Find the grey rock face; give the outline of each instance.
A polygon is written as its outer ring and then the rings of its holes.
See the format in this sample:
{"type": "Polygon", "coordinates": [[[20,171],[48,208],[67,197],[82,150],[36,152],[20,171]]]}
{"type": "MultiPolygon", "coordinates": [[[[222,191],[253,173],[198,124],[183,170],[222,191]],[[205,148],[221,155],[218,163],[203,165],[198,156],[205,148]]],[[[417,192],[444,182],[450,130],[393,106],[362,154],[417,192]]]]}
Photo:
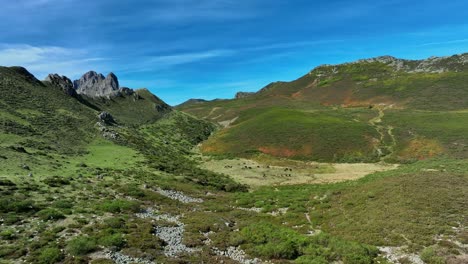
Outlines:
{"type": "Polygon", "coordinates": [[[116,123],[113,117],[110,113],[103,111],[105,112],[102,112],[98,115],[99,121],[108,125],[112,125],[116,123]]]}
{"type": "Polygon", "coordinates": [[[256,94],[253,92],[238,92],[237,94],[236,92],[235,98],[238,99],[245,98],[256,94]]]}
{"type": "Polygon", "coordinates": [[[128,95],[133,93],[132,89],[126,88],[120,89],[118,79],[116,75],[112,73],[110,73],[105,77],[101,74],[94,71],[90,71],[85,74],[78,80],[75,80],[73,84],[75,89],[78,94],[86,95],[86,96],[94,98],[105,97],[109,98],[121,95],[128,95]]]}
{"type": "Polygon", "coordinates": [[[102,112],[98,115],[99,121],[104,123],[108,125],[112,125],[116,123],[113,116],[109,113],[105,111],[103,112],[102,112]]]}
{"type": "Polygon", "coordinates": [[[374,62],[378,62],[386,64],[392,67],[397,71],[405,71],[411,73],[423,72],[424,73],[440,73],[449,71],[453,71],[457,72],[463,68],[468,60],[468,54],[465,53],[448,57],[431,57],[427,59],[421,60],[410,60],[400,59],[390,56],[384,56],[368,59],[360,60],[353,63],[374,62]]]}
{"type": "Polygon", "coordinates": [[[50,74],[45,78],[44,82],[48,82],[53,85],[62,89],[67,95],[72,96],[76,96],[77,92],[75,91],[74,86],[71,80],[65,76],[61,76],[57,74],[50,74]]]}

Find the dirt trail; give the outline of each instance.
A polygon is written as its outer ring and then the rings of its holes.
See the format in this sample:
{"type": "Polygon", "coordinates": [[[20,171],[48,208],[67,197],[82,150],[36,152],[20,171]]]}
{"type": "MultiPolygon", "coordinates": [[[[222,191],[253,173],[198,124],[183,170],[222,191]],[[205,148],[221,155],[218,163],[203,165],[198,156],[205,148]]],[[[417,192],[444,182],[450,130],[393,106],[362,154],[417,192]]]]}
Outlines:
{"type": "Polygon", "coordinates": [[[385,115],[384,111],[388,108],[385,106],[377,106],[378,114],[377,116],[369,120],[369,124],[378,132],[380,136],[378,144],[375,145],[375,149],[381,161],[385,160],[388,157],[393,154],[396,143],[396,139],[393,133],[394,127],[388,125],[386,126],[382,124],[382,120],[385,115]],[[390,143],[385,145],[385,138],[387,134],[390,138],[390,143]]]}

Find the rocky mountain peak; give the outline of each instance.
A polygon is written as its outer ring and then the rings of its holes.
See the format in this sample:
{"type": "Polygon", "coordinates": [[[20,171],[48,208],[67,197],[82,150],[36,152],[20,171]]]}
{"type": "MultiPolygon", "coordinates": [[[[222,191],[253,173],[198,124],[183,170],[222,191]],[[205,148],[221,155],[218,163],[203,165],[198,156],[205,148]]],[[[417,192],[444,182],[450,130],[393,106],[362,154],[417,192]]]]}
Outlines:
{"type": "MultiPolygon", "coordinates": [[[[89,71],[82,76],[79,80],[74,80],[74,88],[78,94],[86,95],[86,96],[95,98],[100,97],[112,97],[120,95],[120,88],[117,76],[113,73],[109,73],[105,78],[103,74],[93,71],[89,71]]],[[[129,94],[126,91],[125,94],[129,94]]]]}
{"type": "Polygon", "coordinates": [[[117,76],[113,73],[112,72],[108,74],[104,81],[105,81],[106,86],[110,86],[111,87],[115,90],[118,90],[119,88],[119,84],[117,76]]]}
{"type": "Polygon", "coordinates": [[[61,76],[58,74],[50,74],[45,78],[44,82],[47,82],[55,86],[60,88],[68,95],[72,96],[76,96],[77,92],[75,91],[74,86],[71,80],[65,76],[61,76]]]}

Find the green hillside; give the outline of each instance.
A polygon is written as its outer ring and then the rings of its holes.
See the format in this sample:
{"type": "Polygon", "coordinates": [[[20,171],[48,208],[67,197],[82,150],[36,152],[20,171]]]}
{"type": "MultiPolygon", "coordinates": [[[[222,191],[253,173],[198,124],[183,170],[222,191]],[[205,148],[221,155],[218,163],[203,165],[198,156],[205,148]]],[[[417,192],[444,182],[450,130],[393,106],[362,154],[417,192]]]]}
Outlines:
{"type": "Polygon", "coordinates": [[[203,145],[202,149],[205,153],[243,156],[257,152],[261,152],[280,157],[288,157],[321,161],[371,161],[381,159],[403,162],[445,154],[455,157],[467,157],[467,140],[462,131],[467,131],[466,118],[468,87],[468,70],[465,62],[468,54],[442,58],[432,58],[421,61],[402,60],[391,57],[382,57],[339,65],[327,65],[318,67],[296,81],[272,83],[253,95],[244,98],[182,104],[177,109],[211,121],[217,122],[222,125],[220,132],[203,145]]]}
{"type": "MultiPolygon", "coordinates": [[[[39,81],[26,70],[18,67],[1,67],[0,75],[0,263],[276,263],[304,263],[387,264],[396,257],[398,263],[411,263],[413,258],[426,263],[463,263],[467,254],[467,187],[466,110],[451,106],[428,110],[375,104],[359,106],[327,105],[280,95],[262,96],[274,92],[279,83],[258,94],[237,100],[220,100],[183,107],[189,114],[173,109],[146,90],[137,90],[134,94],[98,99],[67,95],[61,88],[39,81]],[[403,163],[399,168],[362,177],[375,169],[371,168],[356,176],[349,176],[354,165],[365,166],[370,164],[343,164],[345,173],[336,171],[336,164],[309,162],[312,160],[330,162],[389,161],[403,163]],[[238,171],[252,180],[267,181],[272,177],[281,184],[247,186],[233,180],[232,171],[238,171]],[[101,121],[98,116],[103,111],[110,113],[117,123],[101,121]],[[215,172],[203,164],[220,164],[215,172]],[[218,128],[209,120],[218,121],[226,128],[218,128]],[[307,183],[319,178],[328,184],[307,183]],[[297,174],[307,180],[293,181],[297,174]],[[200,156],[198,149],[213,155],[200,156]]],[[[387,170],[398,167],[379,163],[383,167],[387,170]]]]}
{"type": "Polygon", "coordinates": [[[171,111],[170,106],[154,95],[146,89],[140,89],[129,95],[123,95],[107,99],[109,98],[85,98],[89,103],[104,111],[111,113],[115,118],[118,123],[130,125],[137,125],[145,123],[150,123],[155,121],[162,117],[166,113],[171,111]]]}

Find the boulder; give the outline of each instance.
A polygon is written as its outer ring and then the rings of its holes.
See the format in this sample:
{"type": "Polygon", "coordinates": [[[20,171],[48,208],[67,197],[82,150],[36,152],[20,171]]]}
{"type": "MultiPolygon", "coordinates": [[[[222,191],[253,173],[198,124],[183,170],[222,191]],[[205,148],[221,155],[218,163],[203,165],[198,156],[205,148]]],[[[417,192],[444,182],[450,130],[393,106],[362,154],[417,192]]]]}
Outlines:
{"type": "Polygon", "coordinates": [[[98,116],[99,121],[107,125],[112,125],[116,124],[116,123],[112,115],[109,113],[105,111],[103,112],[101,112],[98,116]]]}

